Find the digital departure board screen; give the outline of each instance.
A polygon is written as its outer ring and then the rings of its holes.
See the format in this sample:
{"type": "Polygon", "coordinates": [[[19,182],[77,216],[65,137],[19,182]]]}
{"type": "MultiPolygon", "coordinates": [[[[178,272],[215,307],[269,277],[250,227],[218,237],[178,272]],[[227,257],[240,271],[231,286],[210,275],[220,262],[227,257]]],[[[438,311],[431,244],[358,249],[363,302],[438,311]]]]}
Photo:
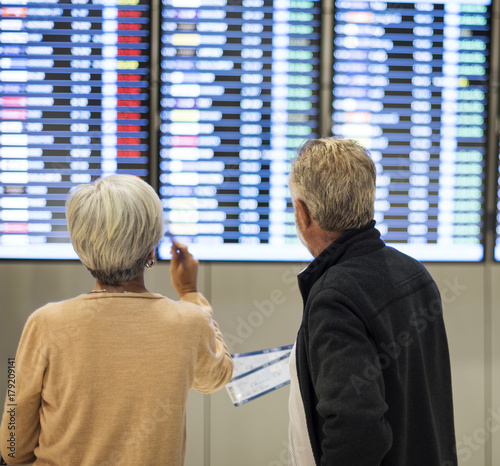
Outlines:
{"type": "Polygon", "coordinates": [[[3,0],[1,5],[0,36],[0,258],[31,259],[69,259],[77,257],[69,241],[64,212],[65,198],[72,187],[100,177],[118,173],[125,173],[148,177],[149,118],[150,0],[56,0],[43,2],[35,0],[3,0]]]}
{"type": "Polygon", "coordinates": [[[376,220],[386,242],[421,260],[442,261],[476,261],[482,259],[483,193],[486,140],[490,22],[490,0],[473,0],[377,2],[337,0],[335,4],[333,111],[333,135],[357,139],[370,150],[377,167],[376,220]]]}
{"type": "MultiPolygon", "coordinates": [[[[161,66],[160,191],[171,234],[188,245],[198,259],[217,260],[310,260],[309,254],[296,237],[293,210],[287,186],[290,160],[304,140],[318,137],[318,112],[320,65],[320,1],[312,0],[163,0],[161,15],[161,66]]],[[[160,258],[170,259],[170,246],[166,242],[160,249],[160,258]]]]}

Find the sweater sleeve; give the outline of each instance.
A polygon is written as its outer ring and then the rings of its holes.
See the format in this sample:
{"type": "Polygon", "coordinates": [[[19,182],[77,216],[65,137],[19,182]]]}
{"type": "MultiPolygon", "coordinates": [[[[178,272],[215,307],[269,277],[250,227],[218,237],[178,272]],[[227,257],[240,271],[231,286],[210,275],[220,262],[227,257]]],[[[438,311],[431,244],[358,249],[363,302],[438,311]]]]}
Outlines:
{"type": "Polygon", "coordinates": [[[384,396],[384,382],[378,361],[376,349],[370,338],[366,327],[353,310],[354,304],[345,296],[330,289],[321,291],[311,303],[308,320],[309,340],[309,359],[312,381],[317,400],[316,411],[322,420],[323,432],[318,432],[321,451],[321,466],[378,466],[392,444],[392,431],[384,416],[388,408],[384,396]]]}
{"type": "Polygon", "coordinates": [[[36,459],[34,451],[38,444],[40,429],[40,419],[39,414],[41,399],[42,382],[46,366],[46,359],[42,354],[42,340],[36,320],[32,314],[25,325],[18,348],[14,365],[9,367],[9,384],[0,432],[0,450],[3,458],[7,464],[29,464],[36,459]]]}
{"type": "Polygon", "coordinates": [[[222,335],[217,324],[213,319],[213,314],[211,306],[201,293],[188,293],[181,298],[182,301],[187,301],[195,304],[199,306],[205,311],[201,330],[200,337],[194,383],[193,387],[198,391],[202,393],[211,393],[221,388],[229,382],[232,376],[233,370],[233,362],[222,335]]]}

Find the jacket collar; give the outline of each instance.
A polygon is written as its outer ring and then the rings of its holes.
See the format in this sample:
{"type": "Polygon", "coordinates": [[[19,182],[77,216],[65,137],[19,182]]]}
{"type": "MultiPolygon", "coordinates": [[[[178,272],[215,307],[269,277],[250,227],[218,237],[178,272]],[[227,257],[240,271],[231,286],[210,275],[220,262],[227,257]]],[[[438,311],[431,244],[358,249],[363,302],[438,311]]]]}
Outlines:
{"type": "Polygon", "coordinates": [[[299,288],[305,303],[310,291],[314,284],[329,268],[346,260],[383,248],[385,245],[384,241],[380,238],[380,233],[375,227],[375,220],[373,220],[365,226],[358,229],[348,230],[323,250],[298,276],[299,288]]]}

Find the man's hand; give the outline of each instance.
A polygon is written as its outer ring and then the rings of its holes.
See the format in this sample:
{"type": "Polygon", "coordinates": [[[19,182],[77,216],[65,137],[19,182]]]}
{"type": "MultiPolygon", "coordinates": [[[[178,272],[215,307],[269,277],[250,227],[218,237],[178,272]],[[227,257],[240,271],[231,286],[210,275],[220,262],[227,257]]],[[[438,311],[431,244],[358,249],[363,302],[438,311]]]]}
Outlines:
{"type": "Polygon", "coordinates": [[[170,267],[171,281],[179,296],[181,298],[186,294],[192,292],[197,292],[197,280],[199,261],[193,258],[192,254],[187,250],[187,246],[172,239],[172,246],[171,250],[172,256],[170,267]]]}

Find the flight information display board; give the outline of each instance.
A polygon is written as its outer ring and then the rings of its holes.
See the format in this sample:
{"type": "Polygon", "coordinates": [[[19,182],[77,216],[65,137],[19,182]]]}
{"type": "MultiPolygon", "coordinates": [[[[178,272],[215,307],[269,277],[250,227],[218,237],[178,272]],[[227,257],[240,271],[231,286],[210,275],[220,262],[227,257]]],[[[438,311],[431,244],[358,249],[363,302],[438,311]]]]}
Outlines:
{"type": "Polygon", "coordinates": [[[333,135],[357,139],[369,149],[377,167],[376,220],[386,242],[421,260],[442,261],[477,261],[483,258],[482,234],[488,86],[490,0],[464,0],[377,2],[339,0],[335,2],[333,110],[333,135]]]}
{"type": "MultiPolygon", "coordinates": [[[[187,243],[197,258],[215,260],[308,260],[311,256],[296,238],[293,210],[287,186],[290,161],[299,146],[307,139],[318,137],[320,18],[320,1],[312,0],[163,0],[161,15],[161,112],[159,189],[171,233],[181,241],[187,243]]],[[[166,243],[160,247],[160,258],[170,259],[170,246],[166,243]]]]}
{"type": "Polygon", "coordinates": [[[145,0],[56,0],[43,2],[35,0],[3,0],[1,8],[0,37],[0,258],[31,259],[67,259],[76,258],[67,233],[64,209],[66,196],[71,188],[99,177],[120,173],[148,177],[149,117],[149,80],[150,2],[145,0]]]}

